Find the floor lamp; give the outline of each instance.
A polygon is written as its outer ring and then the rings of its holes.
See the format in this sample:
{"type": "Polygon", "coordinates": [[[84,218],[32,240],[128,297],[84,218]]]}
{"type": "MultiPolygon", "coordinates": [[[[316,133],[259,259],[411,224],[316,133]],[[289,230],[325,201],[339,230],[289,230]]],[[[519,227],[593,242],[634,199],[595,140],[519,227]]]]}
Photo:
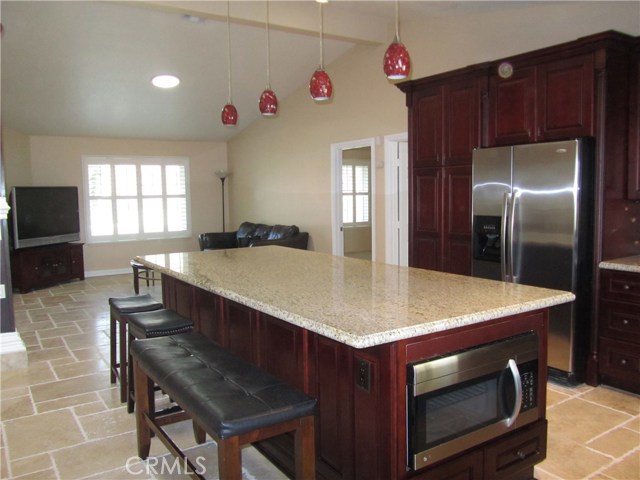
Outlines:
{"type": "Polygon", "coordinates": [[[229,174],[226,170],[219,170],[215,172],[217,177],[221,180],[222,190],[222,220],[223,225],[222,227],[224,233],[225,231],[225,190],[224,185],[225,187],[225,181],[229,174]]]}

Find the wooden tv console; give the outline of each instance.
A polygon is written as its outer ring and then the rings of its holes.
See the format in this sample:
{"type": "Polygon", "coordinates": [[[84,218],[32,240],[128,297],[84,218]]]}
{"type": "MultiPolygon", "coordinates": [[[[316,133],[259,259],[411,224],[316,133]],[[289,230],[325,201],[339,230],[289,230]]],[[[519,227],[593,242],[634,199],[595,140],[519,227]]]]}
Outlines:
{"type": "Polygon", "coordinates": [[[13,288],[22,293],[35,289],[66,282],[75,278],[84,280],[83,243],[65,243],[58,244],[14,250],[11,253],[11,267],[13,288]]]}

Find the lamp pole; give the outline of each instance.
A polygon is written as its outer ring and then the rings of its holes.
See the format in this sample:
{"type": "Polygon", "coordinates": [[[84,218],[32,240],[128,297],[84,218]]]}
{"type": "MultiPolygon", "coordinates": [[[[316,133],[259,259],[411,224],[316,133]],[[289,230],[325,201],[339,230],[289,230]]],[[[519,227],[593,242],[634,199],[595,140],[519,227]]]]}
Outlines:
{"type": "Polygon", "coordinates": [[[226,170],[219,170],[215,172],[217,177],[221,180],[222,192],[222,227],[224,233],[225,231],[225,224],[226,226],[225,219],[225,181],[229,174],[226,170]]]}

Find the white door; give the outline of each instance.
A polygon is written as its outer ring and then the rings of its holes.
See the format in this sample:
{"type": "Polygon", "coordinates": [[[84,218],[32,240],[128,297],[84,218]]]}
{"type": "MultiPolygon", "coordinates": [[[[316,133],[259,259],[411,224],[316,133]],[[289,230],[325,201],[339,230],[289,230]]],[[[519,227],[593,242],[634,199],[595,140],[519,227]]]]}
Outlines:
{"type": "Polygon", "coordinates": [[[408,138],[407,133],[385,136],[385,215],[386,219],[385,228],[385,259],[386,263],[408,266],[408,143],[408,138]]]}

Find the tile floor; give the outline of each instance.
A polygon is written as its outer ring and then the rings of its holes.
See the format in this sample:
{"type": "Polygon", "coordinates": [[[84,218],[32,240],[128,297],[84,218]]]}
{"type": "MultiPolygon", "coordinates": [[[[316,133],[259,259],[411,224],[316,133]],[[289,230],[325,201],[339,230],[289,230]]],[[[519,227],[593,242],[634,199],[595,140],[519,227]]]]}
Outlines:
{"type": "MultiPolygon", "coordinates": [[[[130,274],[92,278],[14,297],[17,328],[28,348],[29,364],[27,369],[16,372],[1,372],[0,382],[0,479],[69,479],[92,478],[101,479],[142,478],[161,479],[180,478],[177,465],[158,441],[152,441],[153,463],[141,463],[136,456],[134,417],[119,403],[117,386],[109,384],[108,297],[133,294],[130,274]]],[[[595,388],[584,386],[571,389],[551,384],[548,388],[548,408],[549,430],[547,459],[535,469],[538,480],[578,479],[609,480],[640,480],[640,397],[604,387],[595,388]]],[[[203,446],[196,446],[192,438],[190,426],[188,422],[170,426],[181,445],[189,444],[189,456],[199,465],[206,452],[207,461],[202,465],[210,472],[215,472],[215,444],[209,442],[203,446]]],[[[248,479],[271,480],[285,477],[250,447],[243,452],[244,477],[248,479]]],[[[160,299],[160,286],[148,290],[160,299]]]]}

